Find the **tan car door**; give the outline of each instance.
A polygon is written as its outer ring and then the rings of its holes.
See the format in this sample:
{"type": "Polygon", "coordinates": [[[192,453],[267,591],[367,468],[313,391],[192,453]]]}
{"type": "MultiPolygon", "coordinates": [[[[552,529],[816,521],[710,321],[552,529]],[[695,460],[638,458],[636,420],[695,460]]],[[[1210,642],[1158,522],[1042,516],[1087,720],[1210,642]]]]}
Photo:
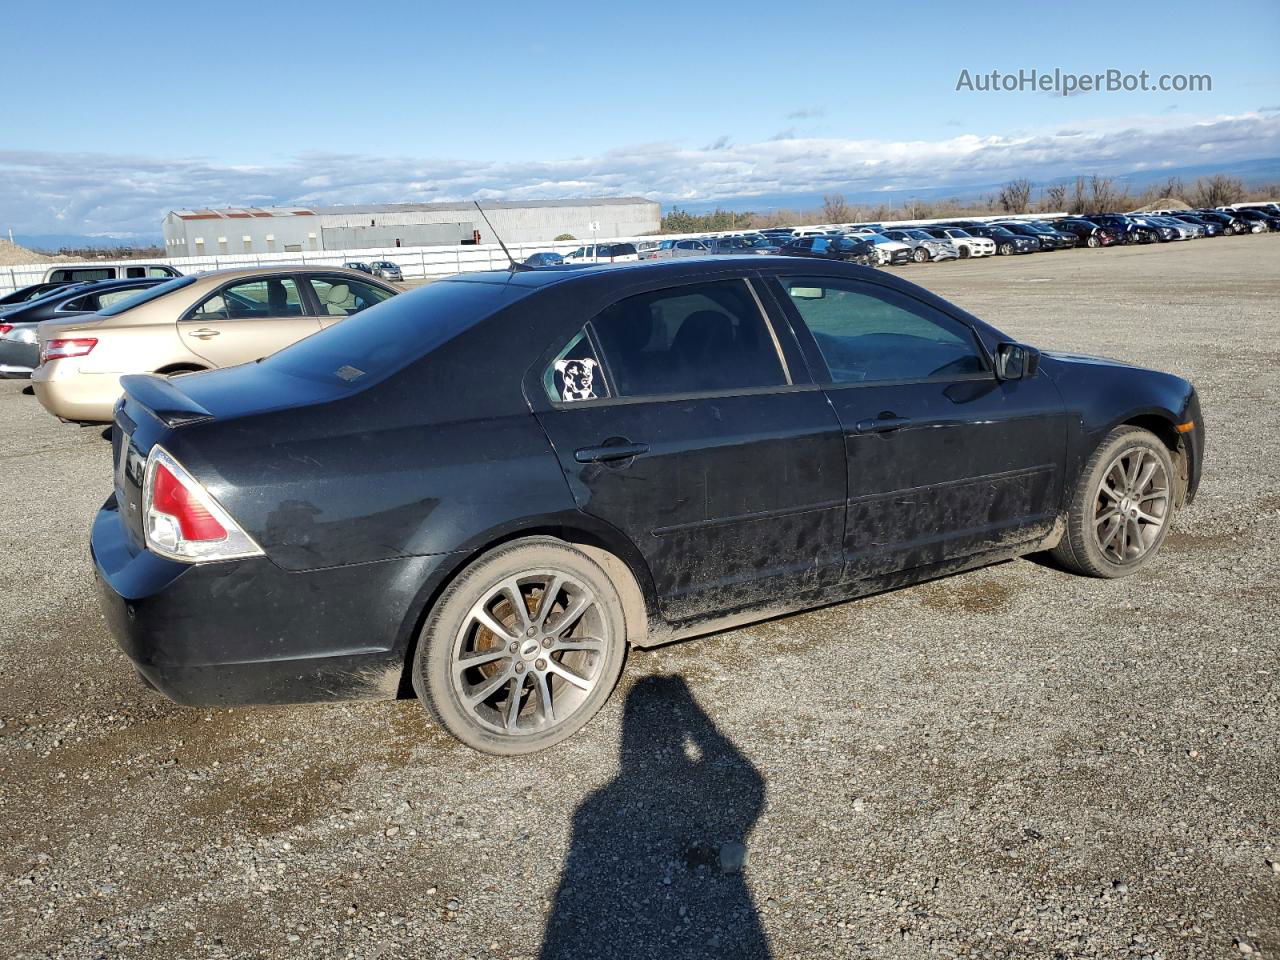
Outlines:
{"type": "Polygon", "coordinates": [[[327,328],[360,311],[390,298],[394,293],[377,285],[344,275],[329,275],[319,274],[309,278],[320,312],[319,322],[322,328],[327,328]]]}
{"type": "Polygon", "coordinates": [[[280,276],[249,279],[229,284],[199,304],[178,323],[179,334],[187,348],[217,368],[260,359],[319,331],[320,323],[317,317],[309,315],[299,288],[299,277],[280,276]]]}

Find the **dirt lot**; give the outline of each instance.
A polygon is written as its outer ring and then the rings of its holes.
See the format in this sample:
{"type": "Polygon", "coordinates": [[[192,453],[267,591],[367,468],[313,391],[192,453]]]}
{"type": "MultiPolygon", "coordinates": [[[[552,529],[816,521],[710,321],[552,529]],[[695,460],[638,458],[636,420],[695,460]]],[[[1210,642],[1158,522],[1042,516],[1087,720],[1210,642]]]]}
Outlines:
{"type": "Polygon", "coordinates": [[[1035,345],[1097,353],[1174,371],[1198,383],[1210,437],[1200,501],[1178,517],[1162,558],[1146,573],[1120,583],[1081,579],[1023,560],[859,602],[634,655],[607,711],[567,745],[529,760],[498,760],[471,753],[432,728],[415,702],[206,711],[176,707],[141,686],[108,637],[93,600],[86,540],[91,515],[110,489],[109,449],[98,431],[57,424],[14,382],[0,382],[0,950],[16,957],[890,957],[1280,957],[1280,322],[1280,235],[905,267],[903,273],[1035,345]]]}

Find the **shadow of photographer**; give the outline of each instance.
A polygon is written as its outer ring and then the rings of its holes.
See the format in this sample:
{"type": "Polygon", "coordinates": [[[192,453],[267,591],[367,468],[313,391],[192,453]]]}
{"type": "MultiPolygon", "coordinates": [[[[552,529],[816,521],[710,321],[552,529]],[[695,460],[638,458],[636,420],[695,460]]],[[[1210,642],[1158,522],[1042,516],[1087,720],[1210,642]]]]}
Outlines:
{"type": "Polygon", "coordinates": [[[629,693],[624,709],[620,774],[586,799],[575,813],[570,850],[550,914],[540,955],[543,960],[671,958],[768,958],[771,954],[744,873],[748,836],[764,805],[765,785],[762,775],[697,705],[682,677],[656,676],[641,679],[629,693]]]}

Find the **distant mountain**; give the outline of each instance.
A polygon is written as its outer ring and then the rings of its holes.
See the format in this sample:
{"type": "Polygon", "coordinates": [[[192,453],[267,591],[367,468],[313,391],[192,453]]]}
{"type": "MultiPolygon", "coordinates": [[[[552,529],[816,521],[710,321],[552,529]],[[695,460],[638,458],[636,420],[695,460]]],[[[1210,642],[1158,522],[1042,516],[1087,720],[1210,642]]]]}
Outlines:
{"type": "MultiPolygon", "coordinates": [[[[695,214],[718,209],[763,212],[776,209],[811,210],[821,206],[824,194],[842,194],[848,203],[866,206],[900,206],[909,199],[932,200],[956,198],[963,202],[996,193],[1006,181],[933,187],[925,184],[912,189],[868,191],[862,186],[845,189],[834,186],[820,193],[786,193],[733,197],[707,202],[684,202],[663,205],[665,211],[674,206],[695,214]]],[[[1154,183],[1162,183],[1171,177],[1180,177],[1189,192],[1197,178],[1223,174],[1241,179],[1249,186],[1280,182],[1280,157],[1255,160],[1126,172],[1121,174],[1101,173],[1112,178],[1116,185],[1136,195],[1154,183]]],[[[1040,179],[1030,175],[1036,191],[1053,184],[1073,182],[1077,174],[1040,179]]],[[[1080,175],[1088,176],[1095,171],[1083,170],[1080,175]]]]}
{"type": "Polygon", "coordinates": [[[72,234],[14,234],[14,241],[24,247],[42,252],[55,252],[62,248],[132,248],[154,246],[163,246],[164,241],[162,235],[133,237],[95,236],[72,234]]]}

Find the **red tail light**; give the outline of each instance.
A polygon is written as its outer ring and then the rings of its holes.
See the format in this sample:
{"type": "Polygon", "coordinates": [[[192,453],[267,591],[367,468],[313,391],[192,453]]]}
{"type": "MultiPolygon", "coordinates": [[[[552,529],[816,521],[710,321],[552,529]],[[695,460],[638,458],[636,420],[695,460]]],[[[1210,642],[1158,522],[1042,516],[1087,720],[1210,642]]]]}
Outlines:
{"type": "Polygon", "coordinates": [[[56,339],[50,340],[45,344],[43,355],[45,360],[85,356],[91,352],[98,342],[96,338],[79,338],[77,339],[56,339]]]}
{"type": "Polygon", "coordinates": [[[162,462],[156,465],[153,483],[151,507],[158,512],[169,516],[177,523],[183,539],[189,541],[218,541],[226,538],[226,529],[212,516],[207,507],[193,496],[162,462]]]}
{"type": "Polygon", "coordinates": [[[0,336],[4,335],[8,333],[13,329],[13,325],[9,324],[0,323],[0,336]]]}
{"type": "Polygon", "coordinates": [[[263,551],[201,484],[166,451],[157,444],[149,452],[144,479],[142,504],[146,546],[153,552],[171,559],[189,563],[233,559],[261,555],[263,551]]]}

